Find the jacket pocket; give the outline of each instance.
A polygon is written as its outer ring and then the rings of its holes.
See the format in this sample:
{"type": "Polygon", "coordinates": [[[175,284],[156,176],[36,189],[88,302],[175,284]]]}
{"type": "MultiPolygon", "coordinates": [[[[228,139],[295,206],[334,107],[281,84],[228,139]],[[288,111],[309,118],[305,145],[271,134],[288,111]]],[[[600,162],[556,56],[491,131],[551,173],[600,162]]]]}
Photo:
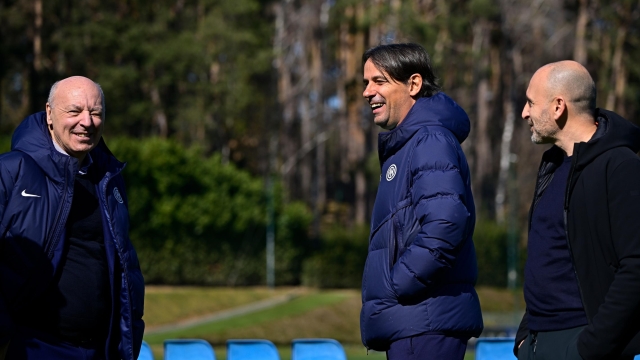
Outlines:
{"type": "Polygon", "coordinates": [[[395,301],[398,298],[393,289],[390,277],[390,269],[388,265],[389,261],[388,253],[388,249],[378,249],[370,252],[366,261],[365,269],[363,277],[363,301],[377,300],[391,300],[395,301]]]}

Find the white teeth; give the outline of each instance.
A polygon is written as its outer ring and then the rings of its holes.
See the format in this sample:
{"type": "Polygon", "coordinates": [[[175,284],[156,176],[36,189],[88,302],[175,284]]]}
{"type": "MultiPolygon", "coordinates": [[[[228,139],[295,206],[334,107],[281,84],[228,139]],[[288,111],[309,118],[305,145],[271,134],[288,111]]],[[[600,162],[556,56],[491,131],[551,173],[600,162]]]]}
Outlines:
{"type": "Polygon", "coordinates": [[[381,103],[375,103],[377,104],[372,104],[370,105],[373,110],[377,109],[378,108],[383,106],[383,104],[381,103]]]}

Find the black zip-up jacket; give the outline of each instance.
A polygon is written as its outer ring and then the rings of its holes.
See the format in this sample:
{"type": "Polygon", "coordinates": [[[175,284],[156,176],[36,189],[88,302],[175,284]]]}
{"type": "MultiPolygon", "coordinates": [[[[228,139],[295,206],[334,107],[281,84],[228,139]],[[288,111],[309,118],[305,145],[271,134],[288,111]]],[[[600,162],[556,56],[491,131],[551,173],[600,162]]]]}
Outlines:
{"type": "MultiPolygon", "coordinates": [[[[640,149],[640,128],[610,111],[597,109],[598,129],[590,141],[575,144],[564,204],[565,224],[567,238],[582,301],[589,322],[578,338],[578,350],[583,360],[614,359],[622,355],[626,356],[640,354],[640,158],[636,154],[640,149]]],[[[544,153],[540,167],[529,217],[529,227],[534,208],[564,157],[564,152],[555,146],[544,153]]],[[[517,333],[514,351],[517,355],[518,344],[529,334],[526,312],[517,333]]]]}

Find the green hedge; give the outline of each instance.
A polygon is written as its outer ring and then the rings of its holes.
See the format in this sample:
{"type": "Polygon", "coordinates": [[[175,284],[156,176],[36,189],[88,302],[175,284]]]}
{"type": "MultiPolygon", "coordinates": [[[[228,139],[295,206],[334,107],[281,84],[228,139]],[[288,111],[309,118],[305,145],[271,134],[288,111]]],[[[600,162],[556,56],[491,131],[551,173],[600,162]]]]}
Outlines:
{"type": "Polygon", "coordinates": [[[320,240],[320,249],[307,259],[304,264],[302,280],[304,285],[325,288],[360,288],[368,247],[369,227],[362,226],[352,229],[347,229],[340,227],[335,227],[324,231],[320,240]]]}
{"type": "MultiPolygon", "coordinates": [[[[339,227],[326,230],[321,234],[320,247],[304,263],[302,281],[305,285],[324,288],[360,287],[363,270],[367,252],[369,229],[365,226],[354,229],[346,229],[339,227]]],[[[477,284],[502,287],[507,287],[507,229],[491,221],[479,220],[476,225],[474,235],[474,243],[476,250],[479,271],[477,284]]],[[[521,259],[518,265],[518,275],[521,279],[523,263],[521,259]]],[[[520,249],[520,259],[526,249],[520,249]]]]}
{"type": "Polygon", "coordinates": [[[473,238],[477,257],[479,274],[478,277],[478,285],[485,285],[503,287],[507,287],[507,257],[508,235],[506,227],[499,225],[496,222],[479,219],[476,224],[473,238]]]}
{"type": "MultiPolygon", "coordinates": [[[[146,283],[222,285],[256,285],[265,283],[266,190],[262,179],[256,178],[230,164],[224,165],[217,154],[206,158],[198,148],[185,148],[174,141],[150,138],[144,140],[120,138],[109,141],[109,145],[116,157],[128,162],[123,174],[127,185],[131,222],[130,235],[138,253],[146,283]]],[[[277,276],[280,284],[298,284],[302,258],[306,254],[307,230],[311,217],[307,208],[297,203],[284,206],[276,200],[276,220],[278,224],[277,247],[277,276]]],[[[279,187],[275,198],[281,198],[279,187]]]]}

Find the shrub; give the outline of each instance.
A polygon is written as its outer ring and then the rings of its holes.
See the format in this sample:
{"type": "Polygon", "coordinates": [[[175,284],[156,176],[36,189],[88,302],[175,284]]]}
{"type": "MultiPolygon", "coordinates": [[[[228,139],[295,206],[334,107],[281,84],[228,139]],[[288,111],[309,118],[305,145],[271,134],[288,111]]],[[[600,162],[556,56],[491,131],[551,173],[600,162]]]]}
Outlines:
{"type": "MultiPolygon", "coordinates": [[[[130,236],[138,252],[143,273],[147,283],[226,285],[250,285],[265,284],[266,191],[262,179],[256,178],[230,164],[223,164],[218,154],[206,158],[197,147],[185,148],[174,141],[150,138],[142,140],[121,138],[110,141],[110,147],[116,156],[128,162],[123,173],[127,186],[131,224],[130,236]]],[[[278,263],[283,283],[291,284],[298,282],[302,259],[306,254],[306,229],[310,221],[309,213],[301,204],[292,204],[284,208],[276,201],[276,220],[279,224],[277,241],[278,263]]]]}
{"type": "Polygon", "coordinates": [[[506,227],[501,226],[494,222],[479,219],[476,224],[473,238],[477,257],[479,274],[477,283],[480,285],[485,285],[505,287],[507,284],[507,232],[506,227]]]}
{"type": "Polygon", "coordinates": [[[346,229],[340,226],[336,226],[322,232],[320,240],[320,249],[304,263],[302,279],[304,285],[325,288],[360,288],[364,266],[367,254],[369,231],[368,227],[362,226],[351,229],[346,229]]]}

